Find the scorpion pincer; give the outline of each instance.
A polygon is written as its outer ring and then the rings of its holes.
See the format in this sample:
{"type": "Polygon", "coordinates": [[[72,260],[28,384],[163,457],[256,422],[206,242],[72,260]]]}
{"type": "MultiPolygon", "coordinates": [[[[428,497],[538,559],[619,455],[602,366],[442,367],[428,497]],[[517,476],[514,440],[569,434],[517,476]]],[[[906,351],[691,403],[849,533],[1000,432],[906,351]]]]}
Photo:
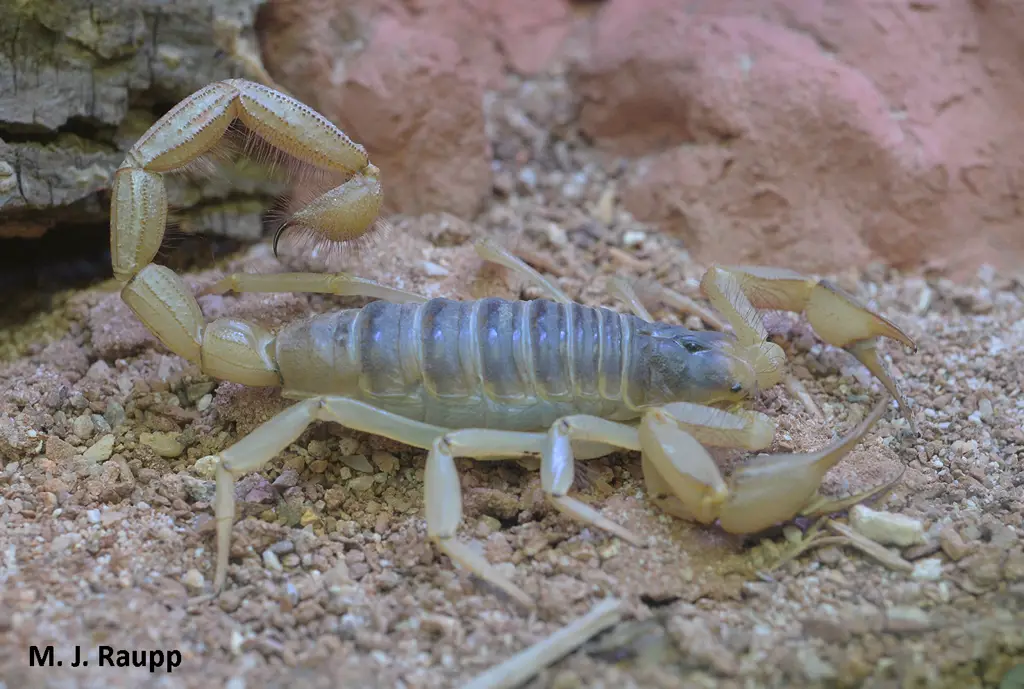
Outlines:
{"type": "Polygon", "coordinates": [[[859,442],[889,405],[885,398],[847,435],[816,453],[761,455],[724,479],[705,446],[760,450],[771,446],[776,428],[772,418],[743,406],[759,391],[784,381],[795,391],[803,388],[785,371],[785,354],[767,335],[756,308],[802,311],[825,342],[849,350],[879,378],[910,420],[908,404],[880,357],[876,345],[882,336],[915,346],[899,328],[829,283],[777,268],[710,268],[701,289],[731,327],[731,332],[697,331],[653,321],[631,288],[616,282],[612,287],[631,307],[631,315],[575,303],[530,267],[488,240],[475,244],[482,257],[529,276],[547,292],[547,300],[513,301],[492,298],[466,302],[430,299],[346,274],[232,274],[217,282],[207,293],[297,291],[377,298],[367,306],[311,316],[272,333],[256,323],[230,317],[206,323],[196,300],[176,273],[152,263],[163,237],[167,206],[162,174],[182,169],[210,151],[236,121],[302,164],[344,175],[345,181],[300,210],[292,220],[336,242],[361,237],[375,223],[381,204],[379,174],[362,149],[320,114],[284,94],[248,81],[230,80],[202,88],[163,116],[133,147],[115,177],[111,221],[112,260],[125,302],[164,345],[215,378],[253,386],[275,386],[296,402],[215,456],[217,553],[214,586],[219,591],[227,580],[236,476],[261,469],[316,421],[330,421],[427,450],[425,495],[428,535],[451,559],[528,606],[532,599],[488,561],[457,539],[463,503],[454,458],[498,459],[539,456],[542,491],[554,508],[639,546],[643,539],[570,495],[575,462],[621,450],[639,451],[650,500],[672,514],[737,533],[753,533],[799,515],[828,514],[876,493],[878,489],[836,502],[817,494],[823,475],[859,442]]]}

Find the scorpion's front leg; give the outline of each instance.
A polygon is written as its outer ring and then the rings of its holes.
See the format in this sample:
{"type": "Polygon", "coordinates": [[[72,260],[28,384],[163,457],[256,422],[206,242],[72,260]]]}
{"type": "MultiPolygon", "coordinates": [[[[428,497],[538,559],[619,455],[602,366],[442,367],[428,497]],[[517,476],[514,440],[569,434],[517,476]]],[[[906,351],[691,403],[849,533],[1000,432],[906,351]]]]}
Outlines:
{"type": "Polygon", "coordinates": [[[294,99],[269,88],[243,80],[234,79],[213,84],[192,94],[157,121],[129,151],[113,182],[111,216],[111,250],[114,276],[123,284],[122,297],[145,324],[172,351],[199,364],[203,330],[198,304],[177,275],[165,268],[151,264],[163,240],[167,215],[167,198],[163,174],[186,168],[216,147],[235,120],[241,121],[249,130],[302,164],[344,175],[349,180],[317,198],[294,215],[290,222],[311,226],[337,242],[362,236],[374,223],[382,204],[378,169],[369,163],[365,150],[317,112],[294,99]]]}
{"type": "Polygon", "coordinates": [[[908,402],[880,356],[877,347],[880,336],[893,339],[916,351],[915,342],[892,322],[873,312],[853,296],[828,281],[812,279],[790,270],[764,267],[715,267],[708,270],[700,285],[715,307],[725,315],[743,344],[754,345],[765,340],[767,334],[754,310],[758,308],[805,313],[816,333],[828,344],[846,349],[870,370],[897,400],[904,416],[913,428],[913,421],[908,402]]]}
{"type": "Polygon", "coordinates": [[[457,540],[457,530],[462,518],[462,501],[460,484],[454,461],[455,457],[470,457],[476,459],[503,459],[516,455],[539,454],[542,489],[550,502],[559,510],[575,519],[611,533],[635,545],[641,545],[641,539],[628,530],[605,517],[591,507],[567,495],[574,478],[573,441],[637,450],[639,445],[635,428],[589,416],[568,416],[557,421],[547,433],[535,433],[480,429],[468,429],[449,432],[435,440],[428,456],[425,481],[428,533],[442,551],[457,562],[485,580],[497,586],[526,606],[533,606],[531,599],[482,557],[457,540]]]}
{"type": "Polygon", "coordinates": [[[849,435],[816,452],[801,454],[775,454],[755,458],[725,480],[703,445],[761,449],[771,444],[774,426],[770,419],[759,413],[748,411],[738,414],[684,403],[672,404],[646,413],[638,429],[643,455],[643,469],[649,495],[665,510],[677,516],[703,523],[719,522],[724,531],[740,534],[756,533],[798,516],[812,516],[838,511],[877,494],[892,484],[887,484],[841,500],[826,500],[817,493],[824,475],[849,453],[885,411],[889,400],[883,400],[849,435]]]}

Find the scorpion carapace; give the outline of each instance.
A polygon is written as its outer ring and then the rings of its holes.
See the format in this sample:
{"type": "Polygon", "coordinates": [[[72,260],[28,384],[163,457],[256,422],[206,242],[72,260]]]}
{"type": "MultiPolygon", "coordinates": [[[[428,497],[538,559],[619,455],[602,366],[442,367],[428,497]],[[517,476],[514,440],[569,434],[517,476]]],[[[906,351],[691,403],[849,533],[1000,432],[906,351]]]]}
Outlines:
{"type": "MultiPolygon", "coordinates": [[[[207,86],[178,105],[143,134],[115,176],[111,224],[112,260],[125,302],[164,345],[211,376],[248,385],[279,386],[297,402],[215,456],[217,553],[214,586],[219,591],[226,582],[236,477],[264,466],[316,421],[330,421],[428,450],[425,472],[426,520],[429,537],[452,559],[528,606],[532,601],[519,586],[455,536],[463,514],[461,490],[454,457],[489,459],[539,455],[542,490],[553,507],[640,546],[644,540],[570,495],[575,460],[600,456],[618,449],[639,451],[650,500],[673,514],[737,532],[755,532],[798,515],[821,514],[852,503],[826,501],[816,494],[822,478],[868,431],[889,403],[883,400],[844,437],[815,453],[774,455],[752,461],[724,479],[704,445],[760,450],[772,444],[776,425],[768,416],[741,406],[742,401],[781,380],[816,414],[818,408],[785,367],[784,352],[769,340],[756,307],[803,312],[824,341],[849,350],[879,378],[910,420],[909,406],[879,357],[876,343],[883,336],[914,346],[899,328],[828,283],[779,269],[711,267],[701,283],[703,292],[732,328],[730,333],[697,332],[654,322],[634,291],[620,280],[610,283],[634,315],[574,304],[560,289],[517,258],[486,239],[475,246],[482,257],[531,277],[551,298],[532,302],[432,300],[345,274],[233,274],[216,283],[207,292],[315,292],[381,299],[363,308],[315,316],[272,333],[256,323],[227,317],[205,322],[195,297],[176,273],[151,263],[163,237],[167,206],[162,174],[184,168],[213,148],[235,119],[303,163],[350,176],[297,214],[304,223],[340,237],[359,237],[373,225],[380,207],[379,173],[360,146],[311,108],[269,88],[236,79],[207,86]]],[[[701,307],[666,289],[665,301],[713,320],[701,307]]]]}

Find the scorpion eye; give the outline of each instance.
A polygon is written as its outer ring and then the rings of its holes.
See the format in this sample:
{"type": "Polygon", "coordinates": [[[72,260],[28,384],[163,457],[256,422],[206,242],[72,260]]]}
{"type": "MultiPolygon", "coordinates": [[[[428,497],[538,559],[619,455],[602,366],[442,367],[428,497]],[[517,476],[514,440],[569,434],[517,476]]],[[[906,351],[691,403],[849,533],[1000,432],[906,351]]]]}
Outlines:
{"type": "Polygon", "coordinates": [[[707,351],[707,347],[693,340],[682,340],[681,343],[684,348],[687,351],[691,353],[698,353],[703,351],[707,351]]]}

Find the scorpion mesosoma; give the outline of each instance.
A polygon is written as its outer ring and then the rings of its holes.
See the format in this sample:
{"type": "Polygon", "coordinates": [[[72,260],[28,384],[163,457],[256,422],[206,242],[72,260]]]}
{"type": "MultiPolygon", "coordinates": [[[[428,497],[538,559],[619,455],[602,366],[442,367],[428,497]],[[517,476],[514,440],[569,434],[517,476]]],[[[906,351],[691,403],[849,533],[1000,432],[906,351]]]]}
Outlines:
{"type": "Polygon", "coordinates": [[[487,459],[539,456],[542,488],[548,500],[562,512],[640,546],[642,539],[569,494],[576,460],[597,457],[618,449],[640,451],[649,498],[672,514],[737,533],[753,533],[795,516],[833,512],[868,495],[828,502],[816,492],[824,474],[860,440],[885,410],[885,399],[845,437],[816,453],[761,456],[724,479],[703,445],[760,450],[772,444],[776,424],[767,416],[741,406],[755,394],[783,380],[784,352],[768,337],[756,307],[803,312],[825,342],[848,349],[880,379],[909,417],[907,403],[876,351],[882,336],[915,346],[899,328],[828,283],[779,269],[711,267],[701,282],[703,291],[733,332],[695,331],[652,321],[636,294],[620,282],[616,291],[632,308],[633,316],[574,303],[532,268],[488,240],[476,244],[482,257],[528,275],[545,289],[550,299],[522,302],[488,299],[466,303],[422,297],[346,274],[233,274],[206,290],[210,293],[299,291],[379,298],[363,308],[318,315],[286,326],[275,334],[252,322],[224,317],[205,323],[196,299],[175,272],[152,263],[163,237],[168,209],[163,174],[185,168],[212,150],[235,122],[303,164],[345,175],[346,181],[315,199],[290,220],[330,240],[343,241],[364,235],[376,220],[381,204],[379,173],[360,146],[313,109],[273,89],[243,80],[228,80],[200,89],[157,121],[132,148],[114,178],[111,218],[112,263],[126,303],[167,348],[216,378],[254,386],[276,386],[297,402],[216,455],[216,591],[226,582],[236,476],[261,468],[317,421],[330,421],[428,450],[424,480],[428,536],[448,557],[528,606],[532,599],[484,558],[455,538],[463,508],[454,457],[487,459]]]}

